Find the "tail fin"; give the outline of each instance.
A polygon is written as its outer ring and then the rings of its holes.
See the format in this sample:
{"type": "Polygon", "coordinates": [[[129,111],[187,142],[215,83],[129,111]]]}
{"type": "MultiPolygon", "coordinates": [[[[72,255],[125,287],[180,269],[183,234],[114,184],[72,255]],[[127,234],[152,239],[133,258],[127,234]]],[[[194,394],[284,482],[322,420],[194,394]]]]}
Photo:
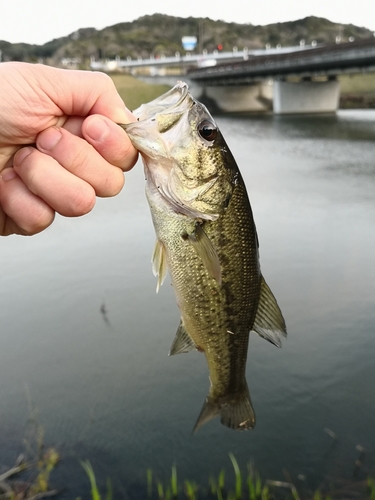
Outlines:
{"type": "Polygon", "coordinates": [[[244,383],[243,390],[234,394],[229,394],[216,400],[209,394],[206,399],[196,423],[193,431],[194,433],[203,425],[220,414],[221,417],[221,423],[230,428],[236,430],[247,430],[253,428],[255,425],[255,414],[253,409],[247,384],[245,379],[244,383]]]}

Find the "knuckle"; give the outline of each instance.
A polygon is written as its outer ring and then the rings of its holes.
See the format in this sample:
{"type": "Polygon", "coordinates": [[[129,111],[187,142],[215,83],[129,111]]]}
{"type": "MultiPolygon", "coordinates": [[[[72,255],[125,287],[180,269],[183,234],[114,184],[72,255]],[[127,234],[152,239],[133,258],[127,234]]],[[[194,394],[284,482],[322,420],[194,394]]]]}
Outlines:
{"type": "Polygon", "coordinates": [[[114,166],[111,170],[111,175],[104,180],[101,185],[97,187],[96,192],[97,196],[104,197],[109,197],[116,196],[122,189],[124,185],[125,180],[124,175],[121,169],[114,166]]]}
{"type": "Polygon", "coordinates": [[[61,160],[61,164],[66,164],[68,170],[73,171],[79,168],[86,167],[87,161],[87,152],[82,148],[72,148],[69,154],[69,157],[67,154],[67,160],[61,160]]]}
{"type": "Polygon", "coordinates": [[[116,88],[114,83],[110,76],[104,73],[100,72],[94,72],[93,75],[96,78],[97,82],[97,88],[101,88],[103,93],[109,92],[113,92],[116,88]]]}
{"type": "Polygon", "coordinates": [[[91,187],[87,185],[87,187],[78,189],[72,198],[67,211],[63,215],[76,217],[84,215],[90,212],[93,208],[95,204],[95,192],[91,187]]]}
{"type": "Polygon", "coordinates": [[[44,230],[51,225],[54,220],[55,216],[55,212],[51,210],[41,208],[34,211],[28,220],[21,225],[19,224],[20,229],[19,234],[28,236],[33,235],[39,233],[44,230]]]}

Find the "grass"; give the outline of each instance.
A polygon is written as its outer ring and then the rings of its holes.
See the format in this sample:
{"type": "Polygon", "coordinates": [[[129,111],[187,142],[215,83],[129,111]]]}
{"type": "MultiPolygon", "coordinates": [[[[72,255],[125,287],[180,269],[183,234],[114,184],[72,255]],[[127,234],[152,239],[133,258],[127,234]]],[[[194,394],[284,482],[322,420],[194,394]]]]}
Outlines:
{"type": "Polygon", "coordinates": [[[358,94],[375,93],[375,73],[361,73],[363,74],[343,75],[339,75],[338,79],[340,83],[341,91],[342,94],[358,94]]]}
{"type": "MultiPolygon", "coordinates": [[[[225,471],[221,470],[217,477],[211,476],[208,483],[208,488],[190,480],[178,481],[176,465],[172,465],[171,476],[165,483],[154,477],[152,469],[148,469],[146,473],[147,495],[143,498],[137,497],[141,500],[239,500],[302,500],[329,500],[353,498],[364,500],[375,500],[375,480],[371,478],[362,483],[330,491],[317,490],[310,493],[306,493],[302,496],[290,479],[286,481],[263,480],[250,463],[245,475],[241,471],[236,459],[231,452],[229,457],[232,464],[234,475],[232,486],[227,487],[225,471]]],[[[91,500],[112,500],[112,491],[110,483],[107,483],[107,491],[103,498],[97,487],[94,473],[89,462],[82,464],[88,475],[91,486],[91,500]]]]}
{"type": "Polygon", "coordinates": [[[25,454],[20,455],[13,467],[0,475],[0,500],[36,500],[57,495],[59,492],[50,486],[50,477],[60,460],[60,454],[53,448],[46,448],[44,444],[44,431],[38,420],[37,412],[32,406],[29,399],[30,413],[25,440],[25,454]]]}
{"type": "MultiPolygon", "coordinates": [[[[186,480],[181,484],[172,485],[175,472],[173,467],[171,481],[164,485],[157,480],[157,488],[153,490],[151,482],[148,486],[148,500],[176,500],[180,499],[193,500],[203,499],[212,500],[299,500],[330,500],[348,498],[359,498],[363,500],[375,500],[375,480],[370,478],[365,482],[352,488],[346,486],[345,490],[341,489],[332,492],[319,490],[302,495],[291,481],[278,481],[270,480],[262,481],[259,474],[255,471],[252,465],[248,465],[247,475],[242,473],[234,456],[229,455],[234,471],[234,487],[226,487],[225,474],[222,469],[217,478],[211,477],[209,481],[208,488],[197,484],[195,482],[186,480]]],[[[151,477],[148,472],[148,480],[151,477]]]]}
{"type": "Polygon", "coordinates": [[[50,488],[50,475],[57,465],[60,459],[59,455],[53,447],[46,450],[39,450],[37,460],[26,461],[23,456],[19,457],[15,465],[6,472],[0,475],[0,500],[35,500],[53,496],[58,494],[58,491],[50,488]],[[21,478],[14,478],[22,473],[21,478]]]}
{"type": "MultiPolygon", "coordinates": [[[[89,461],[80,462],[85,471],[89,479],[91,487],[91,496],[92,500],[101,500],[102,498],[97,486],[96,481],[95,475],[91,465],[89,461]]],[[[112,489],[112,485],[111,481],[107,478],[107,491],[105,495],[105,500],[112,500],[113,494],[112,489]]]]}
{"type": "Polygon", "coordinates": [[[344,75],[339,76],[340,88],[341,88],[340,105],[341,109],[375,108],[375,73],[362,73],[364,74],[344,75]]]}
{"type": "Polygon", "coordinates": [[[132,111],[142,104],[150,101],[158,97],[169,90],[170,86],[166,85],[156,84],[154,85],[143,82],[128,74],[110,74],[110,76],[114,82],[118,92],[128,108],[132,111]]]}
{"type": "MultiPolygon", "coordinates": [[[[223,468],[217,476],[210,476],[207,485],[198,484],[194,481],[185,479],[181,481],[178,477],[176,464],[172,466],[170,479],[162,481],[154,476],[152,469],[147,470],[144,496],[138,496],[139,500],[279,500],[339,500],[353,498],[364,500],[375,500],[375,478],[369,477],[366,481],[358,482],[351,482],[343,481],[335,484],[331,481],[314,492],[299,492],[288,475],[286,481],[262,480],[260,475],[256,472],[252,464],[248,464],[246,474],[241,470],[234,455],[230,452],[229,457],[234,473],[227,475],[223,468]]],[[[0,475],[0,500],[37,500],[60,494],[57,490],[50,488],[50,476],[60,460],[59,454],[52,448],[44,449],[38,438],[37,457],[29,461],[22,459],[17,462],[13,468],[0,475]],[[17,481],[12,478],[17,475],[22,475],[17,481]]],[[[90,499],[95,500],[113,500],[114,496],[111,482],[108,478],[105,492],[100,492],[97,483],[95,474],[90,463],[86,461],[81,464],[87,475],[90,485],[90,499]]]]}
{"type": "MultiPolygon", "coordinates": [[[[200,485],[190,480],[178,481],[176,465],[172,466],[171,476],[169,480],[164,483],[158,479],[154,479],[152,470],[148,469],[146,474],[147,494],[142,500],[206,500],[302,500],[330,500],[348,498],[359,498],[363,500],[375,500],[375,479],[369,478],[355,487],[335,490],[328,492],[318,490],[302,497],[295,486],[290,480],[286,481],[262,480],[251,464],[249,463],[246,476],[241,471],[234,455],[230,453],[229,457],[232,463],[234,474],[234,487],[227,487],[225,471],[221,471],[217,477],[211,476],[207,487],[200,485]]],[[[19,464],[0,476],[0,500],[37,500],[59,494],[58,491],[49,488],[49,477],[59,460],[59,456],[54,449],[48,449],[40,458],[37,463],[25,463],[19,464]],[[33,469],[34,480],[23,480],[12,483],[9,479],[13,475],[33,469]]],[[[114,499],[111,481],[107,480],[106,492],[102,494],[98,488],[94,472],[89,462],[87,461],[81,463],[88,477],[91,488],[90,496],[92,500],[110,500],[114,499]]]]}

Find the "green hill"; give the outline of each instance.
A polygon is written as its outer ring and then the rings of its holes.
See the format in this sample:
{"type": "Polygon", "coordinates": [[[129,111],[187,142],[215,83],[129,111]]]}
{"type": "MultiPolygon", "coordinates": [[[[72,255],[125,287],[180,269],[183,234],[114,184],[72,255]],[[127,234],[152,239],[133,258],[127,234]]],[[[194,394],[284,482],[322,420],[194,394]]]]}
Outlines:
{"type": "Polygon", "coordinates": [[[83,65],[90,57],[101,58],[129,57],[133,58],[166,55],[174,55],[177,51],[182,52],[181,37],[188,35],[197,36],[199,43],[197,50],[205,49],[211,53],[220,43],[224,50],[230,50],[234,47],[263,48],[268,44],[275,46],[279,44],[283,46],[298,45],[302,39],[307,45],[314,40],[318,43],[334,43],[339,36],[343,42],[353,38],[357,40],[372,37],[373,33],[366,28],[334,23],[326,19],[312,16],[299,20],[262,26],[247,24],[227,23],[223,21],[214,21],[208,18],[182,18],[158,14],[142,16],[133,22],[120,23],[100,30],[93,28],[81,29],[65,37],[55,39],[43,45],[32,45],[24,43],[12,44],[6,41],[0,41],[3,61],[13,60],[34,62],[41,59],[48,64],[59,65],[62,58],[79,58],[83,65]]]}

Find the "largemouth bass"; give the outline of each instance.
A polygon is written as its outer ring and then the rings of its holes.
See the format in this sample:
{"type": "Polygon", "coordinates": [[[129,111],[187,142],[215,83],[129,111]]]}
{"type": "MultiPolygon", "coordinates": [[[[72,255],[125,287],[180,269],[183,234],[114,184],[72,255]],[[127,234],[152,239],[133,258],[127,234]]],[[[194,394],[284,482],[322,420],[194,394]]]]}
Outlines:
{"type": "Polygon", "coordinates": [[[146,191],[157,239],[152,259],[154,273],[158,278],[157,291],[169,270],[181,315],[181,321],[170,351],[171,355],[195,349],[204,353],[208,364],[211,385],[194,430],[219,414],[223,424],[233,429],[244,430],[255,427],[255,417],[245,376],[249,336],[251,329],[280,348],[282,336],[286,336],[285,322],[275,299],[261,274],[258,253],[258,239],[246,188],[237,165],[215,122],[206,108],[191,96],[185,83],[181,82],[164,95],[134,111],[138,121],[124,126],[132,142],[142,155],[146,179],[146,191]]]}

